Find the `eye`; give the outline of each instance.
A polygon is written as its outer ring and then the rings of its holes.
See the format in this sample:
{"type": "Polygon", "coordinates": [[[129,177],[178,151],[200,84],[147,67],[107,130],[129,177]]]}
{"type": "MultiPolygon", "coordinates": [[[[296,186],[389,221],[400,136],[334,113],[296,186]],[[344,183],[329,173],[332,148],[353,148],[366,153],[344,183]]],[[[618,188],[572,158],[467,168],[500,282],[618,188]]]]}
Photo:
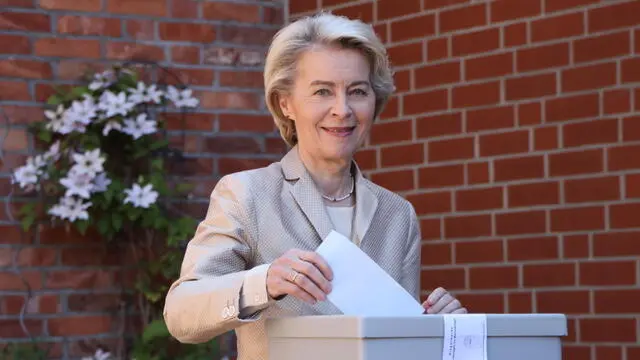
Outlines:
{"type": "Polygon", "coordinates": [[[323,96],[330,95],[330,91],[328,89],[324,89],[318,89],[314,94],[314,95],[318,95],[323,96]]]}
{"type": "Polygon", "coordinates": [[[363,89],[355,89],[352,91],[352,95],[353,94],[361,96],[367,96],[367,91],[363,89]]]}

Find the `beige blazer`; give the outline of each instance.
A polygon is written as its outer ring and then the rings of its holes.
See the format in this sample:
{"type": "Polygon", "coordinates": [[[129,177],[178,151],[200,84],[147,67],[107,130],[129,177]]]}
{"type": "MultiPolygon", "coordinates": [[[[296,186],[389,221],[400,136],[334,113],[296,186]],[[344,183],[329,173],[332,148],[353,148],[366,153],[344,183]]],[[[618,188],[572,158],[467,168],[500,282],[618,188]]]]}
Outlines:
{"type": "MultiPolygon", "coordinates": [[[[268,360],[267,337],[265,331],[265,319],[272,317],[308,315],[341,314],[329,301],[310,305],[290,296],[278,301],[270,299],[266,291],[266,272],[270,263],[291,248],[315,250],[334,227],[327,213],[320,193],[298,156],[296,146],[282,160],[263,168],[239,172],[223,177],[212,191],[207,213],[187,247],[179,279],[172,284],[166,297],[164,317],[171,334],[182,343],[195,343],[204,342],[231,330],[236,330],[239,360],[268,360]]],[[[418,300],[420,285],[420,235],[419,224],[414,209],[408,201],[364,178],[354,162],[353,166],[356,182],[355,242],[366,253],[418,300]]]]}

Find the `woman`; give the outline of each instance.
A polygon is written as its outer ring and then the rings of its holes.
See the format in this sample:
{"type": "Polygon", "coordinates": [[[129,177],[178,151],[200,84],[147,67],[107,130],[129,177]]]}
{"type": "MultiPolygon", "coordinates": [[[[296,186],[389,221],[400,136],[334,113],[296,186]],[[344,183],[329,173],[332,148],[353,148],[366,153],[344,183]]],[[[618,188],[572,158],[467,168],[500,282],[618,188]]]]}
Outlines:
{"type": "MultiPolygon", "coordinates": [[[[203,342],[231,330],[236,330],[240,360],[266,359],[268,355],[265,322],[268,317],[332,314],[340,313],[325,297],[331,290],[332,273],[325,261],[313,251],[332,230],[336,230],[354,242],[418,300],[420,289],[420,236],[418,220],[411,204],[401,197],[366,180],[353,160],[354,154],[366,138],[374,120],[380,113],[393,89],[392,75],[387,62],[385,49],[369,25],[328,14],[323,14],[293,22],[276,34],[267,57],[264,76],[267,103],[283,138],[292,148],[281,161],[262,168],[228,175],[221,179],[212,192],[208,211],[187,248],[180,277],[171,287],[167,295],[164,315],[171,334],[181,342],[192,343],[203,342]]],[[[467,310],[443,288],[437,288],[423,303],[426,313],[463,313],[467,310]]]]}

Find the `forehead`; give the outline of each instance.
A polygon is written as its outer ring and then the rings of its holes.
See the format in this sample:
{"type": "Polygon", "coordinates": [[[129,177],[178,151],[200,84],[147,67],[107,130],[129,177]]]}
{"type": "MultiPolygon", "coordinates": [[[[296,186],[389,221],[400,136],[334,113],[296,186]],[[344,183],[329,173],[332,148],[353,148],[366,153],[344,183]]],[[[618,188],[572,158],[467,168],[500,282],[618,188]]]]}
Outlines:
{"type": "Polygon", "coordinates": [[[359,51],[355,49],[344,49],[324,47],[315,47],[304,52],[298,60],[297,67],[297,79],[305,83],[309,83],[318,80],[322,81],[341,82],[366,81],[369,77],[370,67],[366,57],[359,51]]]}

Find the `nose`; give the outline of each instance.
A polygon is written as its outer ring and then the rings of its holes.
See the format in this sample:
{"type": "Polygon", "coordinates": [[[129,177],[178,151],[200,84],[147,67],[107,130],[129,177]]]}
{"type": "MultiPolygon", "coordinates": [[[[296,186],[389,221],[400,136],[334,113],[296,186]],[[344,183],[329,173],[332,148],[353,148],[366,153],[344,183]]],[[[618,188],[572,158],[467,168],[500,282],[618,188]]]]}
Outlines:
{"type": "Polygon", "coordinates": [[[347,97],[344,93],[340,95],[335,97],[335,101],[332,107],[331,111],[333,117],[337,117],[342,119],[349,118],[352,114],[352,110],[347,97]]]}

